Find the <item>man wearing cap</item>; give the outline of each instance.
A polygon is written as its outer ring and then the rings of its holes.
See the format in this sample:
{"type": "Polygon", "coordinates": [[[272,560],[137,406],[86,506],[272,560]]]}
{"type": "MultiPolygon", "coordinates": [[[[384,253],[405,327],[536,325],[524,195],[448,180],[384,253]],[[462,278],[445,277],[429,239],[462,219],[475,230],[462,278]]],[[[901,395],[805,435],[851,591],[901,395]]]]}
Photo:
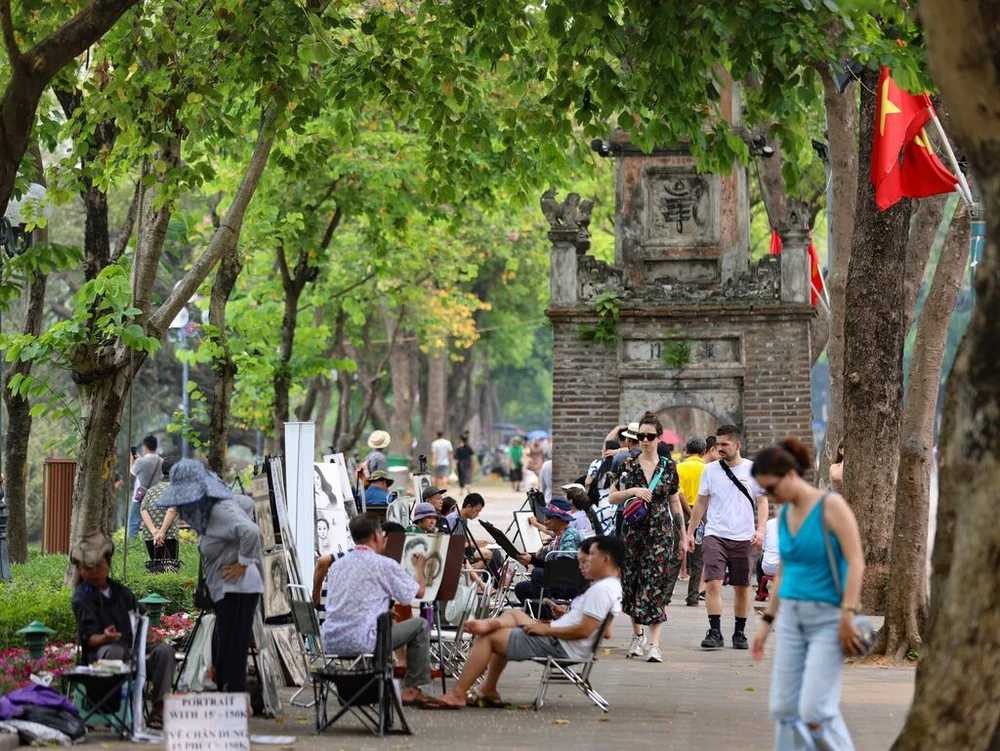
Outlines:
{"type": "Polygon", "coordinates": [[[387,507],[391,499],[389,488],[394,482],[394,479],[384,470],[376,470],[370,474],[368,484],[365,489],[365,499],[366,507],[387,507]]]}
{"type": "MultiPolygon", "coordinates": [[[[425,504],[430,505],[434,510],[436,521],[430,530],[442,534],[451,534],[451,529],[448,520],[441,513],[443,502],[444,490],[433,486],[427,486],[422,492],[421,502],[418,506],[425,504]]],[[[415,516],[412,521],[416,521],[415,516]]],[[[416,507],[413,512],[416,513],[416,507]]]]}
{"type": "Polygon", "coordinates": [[[437,532],[439,517],[436,509],[430,502],[420,502],[414,508],[411,517],[411,524],[407,527],[406,531],[410,533],[422,533],[431,534],[437,532]]]}
{"type": "MultiPolygon", "coordinates": [[[[544,507],[545,526],[554,536],[553,540],[534,554],[523,553],[517,559],[525,566],[534,565],[530,578],[515,585],[514,592],[522,606],[527,602],[539,599],[542,590],[543,572],[546,562],[558,557],[575,556],[582,540],[580,531],[570,526],[574,520],[570,501],[562,497],[554,497],[548,505],[544,507]]],[[[555,590],[553,596],[559,598],[571,598],[579,592],[567,590],[555,590]]]]}
{"type": "MultiPolygon", "coordinates": [[[[74,591],[71,601],[84,665],[101,659],[130,661],[133,649],[134,636],[130,616],[131,612],[140,610],[140,606],[131,590],[108,576],[115,545],[104,535],[96,531],[82,539],[71,549],[70,560],[77,568],[81,580],[74,591]]],[[[153,703],[147,726],[160,730],[163,725],[163,698],[170,692],[175,661],[173,648],[165,643],[152,644],[147,640],[146,661],[150,695],[153,703]]]]}

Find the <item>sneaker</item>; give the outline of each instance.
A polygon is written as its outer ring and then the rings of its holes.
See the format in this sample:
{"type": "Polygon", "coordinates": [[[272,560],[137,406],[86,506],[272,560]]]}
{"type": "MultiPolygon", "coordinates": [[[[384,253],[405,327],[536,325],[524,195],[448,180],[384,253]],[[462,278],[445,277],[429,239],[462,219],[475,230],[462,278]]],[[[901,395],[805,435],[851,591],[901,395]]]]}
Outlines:
{"type": "Polygon", "coordinates": [[[724,647],[724,638],[719,630],[709,628],[705,638],[701,643],[701,647],[705,649],[718,649],[724,647]]]}
{"type": "Polygon", "coordinates": [[[646,642],[645,632],[639,635],[633,635],[626,657],[628,658],[635,657],[641,657],[644,652],[644,646],[646,642]]]}
{"type": "Polygon", "coordinates": [[[646,662],[652,662],[661,663],[663,660],[660,648],[659,646],[654,644],[650,646],[646,658],[646,662]]]}
{"type": "Polygon", "coordinates": [[[697,607],[699,604],[699,600],[697,599],[690,600],[686,600],[686,606],[691,607],[697,607]]]}
{"type": "Polygon", "coordinates": [[[732,640],[732,646],[734,649],[745,650],[749,648],[749,643],[745,633],[741,632],[733,633],[732,640]]]}

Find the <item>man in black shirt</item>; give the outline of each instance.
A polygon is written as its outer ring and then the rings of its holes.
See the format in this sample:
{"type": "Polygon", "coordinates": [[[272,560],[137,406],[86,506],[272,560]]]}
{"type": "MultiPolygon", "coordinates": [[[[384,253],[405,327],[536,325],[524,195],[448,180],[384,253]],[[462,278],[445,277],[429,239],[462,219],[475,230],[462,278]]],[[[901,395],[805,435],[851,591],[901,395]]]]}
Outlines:
{"type": "MultiPolygon", "coordinates": [[[[85,665],[100,659],[131,660],[134,636],[129,613],[140,609],[134,594],[122,584],[109,578],[111,560],[114,550],[114,544],[101,533],[95,532],[83,538],[72,549],[70,559],[77,567],[81,581],[74,592],[71,602],[85,665]]],[[[153,706],[147,723],[150,728],[161,729],[163,721],[163,698],[170,692],[175,660],[173,649],[165,643],[151,644],[147,642],[146,659],[149,688],[153,706]]]]}

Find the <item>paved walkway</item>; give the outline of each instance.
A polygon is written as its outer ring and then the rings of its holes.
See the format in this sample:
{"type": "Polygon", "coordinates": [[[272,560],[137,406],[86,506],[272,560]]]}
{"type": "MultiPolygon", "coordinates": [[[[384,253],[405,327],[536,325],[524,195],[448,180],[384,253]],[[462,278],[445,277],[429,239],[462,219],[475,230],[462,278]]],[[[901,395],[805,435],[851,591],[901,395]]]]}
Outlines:
{"type": "MultiPolygon", "coordinates": [[[[611,713],[604,715],[576,690],[558,686],[550,688],[544,709],[537,713],[528,708],[538,684],[539,669],[531,665],[511,664],[501,680],[501,692],[515,707],[507,710],[407,711],[407,716],[415,735],[378,739],[366,733],[354,718],[346,718],[318,738],[314,732],[312,711],[287,706],[280,720],[251,719],[251,733],[296,735],[295,749],[302,751],[350,749],[422,749],[441,751],[502,748],[517,751],[547,746],[551,749],[694,749],[712,751],[719,749],[762,750],[771,749],[773,726],[766,714],[770,659],[755,664],[747,653],[729,649],[706,653],[698,647],[707,627],[704,605],[688,609],[681,599],[670,606],[662,644],[665,663],[653,664],[625,659],[625,644],[631,632],[626,617],[616,619],[614,635],[593,673],[593,684],[611,703],[611,713]]],[[[908,668],[851,667],[846,668],[843,689],[843,708],[859,751],[888,748],[902,726],[912,698],[914,671],[908,668]]],[[[511,493],[488,489],[487,517],[502,525],[519,502],[511,493]]],[[[127,748],[104,735],[95,734],[85,748],[127,748]]],[[[732,612],[728,592],[723,633],[731,634],[732,612]]],[[[292,693],[284,689],[283,699],[292,693]]]]}

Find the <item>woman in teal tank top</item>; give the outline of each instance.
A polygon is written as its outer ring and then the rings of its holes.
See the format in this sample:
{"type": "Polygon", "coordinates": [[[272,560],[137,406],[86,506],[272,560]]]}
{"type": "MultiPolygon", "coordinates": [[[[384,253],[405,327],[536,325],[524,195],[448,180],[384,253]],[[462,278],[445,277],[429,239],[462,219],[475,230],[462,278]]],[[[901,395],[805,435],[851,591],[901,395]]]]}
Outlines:
{"type": "Polygon", "coordinates": [[[779,523],[779,550],[781,561],[762,625],[755,634],[752,646],[753,659],[761,660],[772,626],[776,626],[777,637],[770,692],[770,713],[776,724],[775,751],[812,750],[851,751],[855,749],[840,709],[840,688],[844,656],[861,653],[862,644],[854,623],[864,570],[864,559],[856,518],[841,495],[818,489],[803,479],[813,462],[809,448],[791,437],[760,452],[755,458],[752,475],[771,498],[782,505],[779,523]],[[835,581],[823,534],[828,534],[838,575],[835,581]],[[775,622],[780,606],[781,618],[775,622]],[[837,586],[843,581],[843,593],[837,586]]]}

